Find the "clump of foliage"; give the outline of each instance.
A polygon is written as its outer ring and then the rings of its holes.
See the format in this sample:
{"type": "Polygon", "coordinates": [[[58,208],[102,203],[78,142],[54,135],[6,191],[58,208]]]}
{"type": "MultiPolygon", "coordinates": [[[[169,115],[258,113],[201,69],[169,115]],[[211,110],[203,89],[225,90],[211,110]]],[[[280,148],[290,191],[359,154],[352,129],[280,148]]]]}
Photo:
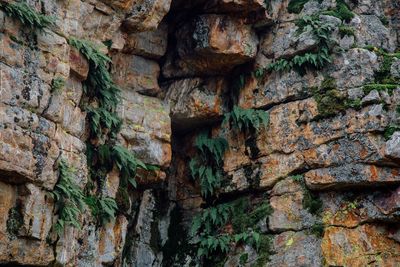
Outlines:
{"type": "Polygon", "coordinates": [[[301,12],[304,6],[310,0],[291,0],[288,5],[288,7],[287,9],[289,13],[293,13],[297,14],[301,12]]]}
{"type": "Polygon", "coordinates": [[[62,89],[63,89],[66,83],[64,78],[60,77],[57,77],[52,80],[51,89],[52,92],[58,92],[62,89]]]}
{"type": "Polygon", "coordinates": [[[250,132],[251,131],[257,131],[262,126],[267,127],[269,122],[269,114],[263,110],[249,109],[244,109],[238,106],[234,106],[231,112],[225,115],[224,122],[229,123],[231,127],[238,129],[240,131],[250,132]]]}
{"type": "MultiPolygon", "coordinates": [[[[290,0],[289,4],[287,9],[289,13],[299,14],[303,9],[304,5],[310,1],[311,0],[290,0]]],[[[322,3],[322,0],[318,0],[319,3],[322,3]]]]}
{"type": "Polygon", "coordinates": [[[116,210],[117,212],[118,208],[116,201],[113,198],[109,197],[105,197],[89,196],[85,198],[85,202],[90,209],[93,216],[102,225],[106,224],[107,223],[115,218],[116,210]]]}
{"type": "Polygon", "coordinates": [[[311,214],[317,215],[322,211],[322,207],[323,205],[322,200],[308,189],[305,183],[304,178],[302,175],[297,175],[292,177],[292,179],[298,182],[302,187],[304,192],[303,201],[302,203],[304,208],[308,210],[311,214]]]}
{"type": "Polygon", "coordinates": [[[80,213],[84,211],[85,205],[85,198],[84,194],[82,190],[75,181],[74,174],[73,170],[70,168],[64,160],[61,160],[58,165],[59,173],[59,180],[51,194],[55,201],[55,207],[58,215],[58,219],[54,227],[55,230],[58,235],[61,235],[66,225],[70,225],[79,229],[81,228],[79,220],[80,213]]]}
{"type": "Polygon", "coordinates": [[[89,71],[87,79],[84,83],[85,94],[93,101],[97,103],[96,107],[91,106],[87,107],[91,138],[101,138],[104,134],[104,138],[114,138],[119,131],[121,124],[121,120],[116,113],[116,109],[121,99],[120,94],[120,90],[114,83],[108,70],[108,65],[111,61],[111,59],[101,52],[96,45],[88,41],[72,38],[68,40],[69,44],[77,49],[86,57],[89,62],[89,71]]]}
{"type": "MultiPolygon", "coordinates": [[[[120,90],[113,81],[108,69],[111,59],[101,52],[98,46],[89,41],[72,38],[67,42],[85,56],[89,63],[89,71],[87,79],[84,82],[84,91],[89,100],[96,104],[86,107],[89,124],[91,142],[87,143],[87,153],[88,165],[90,168],[91,179],[96,178],[99,184],[100,191],[104,183],[107,173],[111,171],[115,165],[120,172],[121,177],[118,191],[121,205],[127,203],[126,198],[128,198],[127,189],[129,184],[136,188],[136,182],[135,178],[137,169],[141,168],[146,170],[150,169],[131,152],[122,146],[116,144],[117,142],[116,137],[120,130],[122,124],[122,120],[118,115],[116,111],[117,107],[121,100],[120,90]]],[[[101,223],[105,223],[114,218],[116,212],[118,208],[115,200],[111,198],[102,196],[98,197],[90,193],[85,202],[90,208],[94,217],[101,223]]]]}
{"type": "Polygon", "coordinates": [[[338,18],[342,20],[343,21],[349,22],[353,17],[354,19],[354,13],[350,10],[348,6],[345,2],[344,0],[337,0],[336,3],[336,8],[321,13],[323,14],[333,16],[338,18]]]}
{"type": "Polygon", "coordinates": [[[339,32],[342,38],[345,36],[354,36],[355,34],[354,28],[342,24],[342,25],[339,26],[339,32]]]}
{"type": "Polygon", "coordinates": [[[319,237],[321,238],[323,236],[324,232],[324,225],[321,223],[317,223],[313,224],[310,230],[311,234],[316,235],[314,236],[319,237]]]}
{"type": "Polygon", "coordinates": [[[366,85],[363,88],[366,94],[373,90],[382,91],[387,91],[390,95],[394,90],[400,86],[400,80],[396,78],[391,75],[391,67],[394,62],[396,58],[400,60],[400,53],[388,53],[383,49],[372,46],[365,46],[364,48],[374,52],[382,58],[382,62],[379,70],[375,71],[375,79],[374,83],[366,85]]]}
{"type": "Polygon", "coordinates": [[[105,128],[109,134],[114,137],[119,131],[122,124],[122,120],[118,116],[117,114],[106,109],[101,107],[96,108],[92,107],[87,107],[87,116],[90,122],[89,126],[92,138],[99,138],[103,137],[105,128]]]}
{"type": "Polygon", "coordinates": [[[345,111],[347,108],[360,109],[362,105],[361,104],[361,99],[348,99],[343,93],[336,89],[336,80],[332,77],[327,76],[321,84],[320,88],[313,88],[313,96],[317,103],[318,113],[319,113],[318,118],[324,118],[336,115],[341,112],[345,111]]]}
{"type": "Polygon", "coordinates": [[[383,25],[388,26],[389,24],[389,19],[385,16],[384,15],[379,18],[383,25]]]}
{"type": "Polygon", "coordinates": [[[332,24],[323,22],[319,19],[319,15],[314,16],[304,16],[295,23],[298,27],[298,33],[306,31],[312,32],[314,39],[315,37],[316,43],[317,51],[313,52],[305,52],[301,54],[288,59],[282,58],[268,65],[267,69],[270,71],[285,71],[289,70],[293,68],[299,72],[303,72],[304,67],[312,67],[317,69],[321,69],[323,67],[328,63],[331,63],[332,61],[330,54],[330,48],[333,43],[333,39],[331,38],[331,34],[334,29],[332,24]]]}
{"type": "Polygon", "coordinates": [[[228,148],[228,144],[226,140],[222,137],[210,138],[207,132],[204,131],[199,134],[196,139],[195,144],[198,154],[199,155],[195,157],[190,161],[189,165],[191,172],[192,177],[200,181],[202,195],[207,197],[207,195],[211,195],[220,187],[222,178],[222,173],[223,157],[225,152],[228,148]]]}
{"type": "Polygon", "coordinates": [[[6,3],[2,4],[0,2],[0,7],[4,8],[5,12],[8,16],[13,17],[19,20],[22,24],[31,28],[32,29],[43,29],[49,27],[55,23],[55,18],[41,14],[37,12],[30,6],[24,1],[19,1],[17,2],[6,3]]]}
{"type": "Polygon", "coordinates": [[[7,231],[10,234],[11,238],[12,238],[18,235],[18,232],[21,227],[22,227],[23,223],[23,218],[18,206],[11,208],[8,213],[8,218],[6,223],[7,231]]]}
{"type": "Polygon", "coordinates": [[[389,140],[393,134],[397,131],[400,131],[400,126],[398,125],[392,124],[387,127],[386,128],[384,132],[384,138],[387,140],[389,140]]]}
{"type": "Polygon", "coordinates": [[[226,254],[233,249],[238,244],[247,244],[254,247],[257,250],[269,248],[269,243],[258,231],[255,226],[260,221],[271,213],[271,209],[268,203],[262,203],[254,208],[250,203],[248,198],[241,198],[233,202],[222,204],[203,210],[203,212],[194,217],[191,230],[191,237],[198,236],[198,257],[204,257],[207,259],[212,259],[213,255],[226,254]]]}

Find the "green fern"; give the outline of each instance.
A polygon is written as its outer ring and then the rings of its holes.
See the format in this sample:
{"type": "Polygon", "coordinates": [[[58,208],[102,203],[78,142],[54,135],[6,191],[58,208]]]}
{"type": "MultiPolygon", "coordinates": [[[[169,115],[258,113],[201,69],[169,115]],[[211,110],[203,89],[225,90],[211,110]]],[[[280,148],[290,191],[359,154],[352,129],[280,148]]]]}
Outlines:
{"type": "MultiPolygon", "coordinates": [[[[132,185],[133,187],[137,186],[135,178],[137,169],[140,168],[146,170],[150,169],[143,162],[138,159],[128,150],[122,146],[118,145],[117,145],[112,148],[112,156],[114,160],[115,165],[117,166],[120,172],[122,177],[125,181],[129,181],[132,185]]],[[[155,168],[153,167],[153,169],[157,169],[155,168]]]]}
{"type": "Polygon", "coordinates": [[[74,47],[78,50],[88,59],[89,63],[89,73],[87,79],[84,84],[86,89],[86,93],[95,98],[99,101],[99,106],[110,111],[114,112],[121,99],[120,96],[120,90],[115,84],[112,79],[107,67],[111,60],[111,59],[101,52],[97,46],[91,42],[86,40],[82,40],[71,38],[68,41],[70,45],[74,47]],[[90,88],[90,92],[89,93],[88,88],[90,88]]]}
{"type": "Polygon", "coordinates": [[[51,88],[51,92],[59,92],[63,87],[64,89],[65,83],[65,82],[64,78],[60,77],[57,77],[52,80],[51,88]]]}
{"type": "Polygon", "coordinates": [[[211,259],[213,255],[221,253],[226,254],[238,244],[248,244],[257,250],[260,248],[262,237],[254,227],[260,220],[270,214],[271,209],[268,203],[262,202],[261,205],[251,206],[247,198],[241,198],[233,202],[221,204],[205,209],[202,212],[195,216],[192,222],[191,233],[192,237],[198,236],[197,243],[198,247],[197,254],[198,257],[204,257],[207,259],[211,259]],[[225,227],[232,223],[234,232],[227,232],[225,227]]]}
{"type": "Polygon", "coordinates": [[[73,170],[70,168],[64,160],[61,160],[58,165],[59,171],[59,180],[51,194],[55,201],[55,207],[57,211],[58,215],[58,219],[54,227],[55,230],[58,235],[61,235],[65,226],[70,225],[79,229],[81,228],[79,217],[81,213],[85,207],[84,195],[82,190],[75,181],[73,170]]]}
{"type": "Polygon", "coordinates": [[[98,222],[102,225],[104,225],[109,222],[115,219],[116,213],[118,209],[117,203],[114,199],[110,197],[105,197],[89,196],[85,198],[85,202],[88,206],[92,212],[92,216],[96,218],[98,222]]]}
{"type": "Polygon", "coordinates": [[[269,114],[262,110],[248,109],[244,109],[238,106],[234,106],[232,111],[225,115],[224,123],[229,123],[233,127],[242,131],[246,131],[248,132],[254,130],[259,130],[261,126],[267,127],[269,122],[269,114]]]}
{"type": "Polygon", "coordinates": [[[89,122],[90,131],[93,138],[101,138],[104,134],[104,129],[107,129],[110,134],[114,135],[119,132],[119,130],[122,124],[122,120],[121,120],[116,113],[108,111],[107,109],[101,108],[87,107],[87,115],[89,122]]]}
{"type": "Polygon", "coordinates": [[[298,34],[305,31],[311,31],[315,40],[317,44],[317,52],[305,52],[299,55],[296,55],[291,58],[287,59],[279,59],[272,63],[267,66],[267,70],[272,71],[287,71],[293,68],[302,73],[305,67],[312,67],[317,69],[321,69],[327,64],[333,62],[330,53],[330,47],[332,47],[334,43],[333,38],[332,40],[331,35],[334,29],[331,24],[320,21],[318,14],[313,16],[305,16],[296,21],[296,25],[298,28],[298,34]]]}
{"type": "Polygon", "coordinates": [[[208,137],[208,133],[206,131],[202,131],[197,137],[195,141],[195,145],[201,154],[205,157],[211,156],[214,160],[214,162],[218,165],[216,166],[220,166],[223,160],[223,156],[228,147],[228,143],[225,139],[221,137],[211,138],[208,137]]]}
{"type": "Polygon", "coordinates": [[[211,196],[221,185],[222,177],[222,173],[221,169],[223,164],[223,157],[225,152],[228,148],[228,144],[226,140],[220,137],[214,138],[209,138],[207,132],[201,132],[197,137],[195,141],[195,145],[199,154],[190,161],[189,166],[191,173],[192,177],[199,180],[201,188],[202,195],[207,197],[210,193],[211,196]]]}
{"type": "Polygon", "coordinates": [[[348,6],[344,0],[337,0],[336,7],[337,8],[326,11],[322,12],[323,15],[328,15],[336,17],[347,22],[349,22],[355,16],[353,12],[350,10],[348,6]]]}
{"type": "Polygon", "coordinates": [[[13,17],[19,20],[22,24],[31,28],[32,29],[43,29],[54,25],[55,21],[55,17],[46,16],[37,12],[30,6],[24,1],[18,1],[20,2],[15,2],[3,4],[0,4],[0,7],[4,8],[5,12],[8,16],[13,17]]]}

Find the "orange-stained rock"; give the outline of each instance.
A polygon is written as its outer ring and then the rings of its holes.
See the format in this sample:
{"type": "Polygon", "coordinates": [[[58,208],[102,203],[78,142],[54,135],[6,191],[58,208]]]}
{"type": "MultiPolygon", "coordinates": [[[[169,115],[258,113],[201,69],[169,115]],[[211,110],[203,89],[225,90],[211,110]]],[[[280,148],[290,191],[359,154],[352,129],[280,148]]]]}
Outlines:
{"type": "Polygon", "coordinates": [[[372,263],[377,264],[374,266],[396,266],[400,261],[400,243],[388,238],[388,230],[383,226],[371,224],[365,224],[353,229],[349,228],[335,227],[333,226],[326,228],[322,242],[322,251],[327,265],[332,266],[366,266],[372,263]]]}
{"type": "Polygon", "coordinates": [[[149,60],[139,56],[118,53],[112,57],[113,59],[112,69],[111,73],[115,83],[120,87],[125,90],[131,91],[135,91],[145,95],[155,96],[160,92],[160,88],[158,84],[158,78],[160,71],[160,67],[156,61],[149,60]]]}
{"type": "Polygon", "coordinates": [[[160,170],[148,171],[142,169],[138,169],[137,174],[137,175],[135,178],[138,184],[141,185],[150,185],[160,183],[166,180],[167,178],[167,176],[165,172],[160,170]]]}
{"type": "Polygon", "coordinates": [[[99,239],[98,248],[99,258],[96,260],[101,264],[109,264],[115,261],[115,260],[122,251],[125,244],[125,239],[127,231],[128,221],[123,215],[119,215],[114,221],[109,223],[103,227],[99,234],[99,239]]]}
{"type": "Polygon", "coordinates": [[[259,186],[268,188],[273,186],[278,180],[287,176],[293,172],[300,169],[304,168],[304,161],[303,157],[300,153],[296,152],[291,154],[272,154],[268,156],[261,158],[258,160],[261,164],[260,169],[260,182],[259,186]]]}
{"type": "Polygon", "coordinates": [[[18,67],[22,67],[24,66],[24,62],[23,55],[25,49],[23,45],[24,44],[19,44],[11,40],[11,38],[7,35],[1,32],[0,37],[0,41],[2,49],[0,51],[0,60],[5,63],[14,66],[18,67]]]}
{"type": "Polygon", "coordinates": [[[164,99],[169,103],[171,120],[173,125],[181,130],[189,129],[211,121],[220,119],[226,110],[223,101],[223,95],[227,90],[227,83],[224,78],[220,77],[204,79],[198,78],[176,80],[166,86],[168,91],[164,99]]]}
{"type": "Polygon", "coordinates": [[[279,266],[286,267],[309,266],[316,267],[323,266],[323,259],[321,251],[321,241],[315,236],[304,231],[292,232],[294,231],[286,231],[273,237],[272,249],[273,253],[270,258],[270,259],[265,265],[271,267],[279,266]]]}
{"type": "Polygon", "coordinates": [[[89,70],[89,64],[87,60],[76,48],[71,46],[70,49],[69,57],[70,71],[81,81],[82,81],[86,80],[89,70]]]}
{"type": "Polygon", "coordinates": [[[106,0],[104,1],[108,3],[112,6],[123,10],[128,11],[132,8],[132,6],[135,1],[133,0],[106,0]]]}
{"type": "Polygon", "coordinates": [[[243,21],[237,21],[227,16],[210,14],[206,15],[197,16],[190,22],[179,28],[176,34],[177,44],[176,51],[172,51],[167,56],[167,60],[162,70],[164,76],[169,77],[167,78],[197,75],[210,75],[225,74],[237,65],[243,64],[255,57],[257,51],[258,37],[249,25],[244,25],[243,21]]]}
{"type": "Polygon", "coordinates": [[[167,48],[168,30],[168,25],[162,22],[156,30],[143,32],[127,34],[125,38],[125,43],[123,49],[124,53],[139,55],[145,57],[158,59],[163,56],[166,52],[167,48]]]}
{"type": "Polygon", "coordinates": [[[302,229],[309,228],[315,224],[317,218],[308,212],[303,206],[303,194],[301,191],[296,193],[284,194],[280,196],[274,196],[270,198],[270,204],[273,210],[272,214],[268,217],[268,221],[269,229],[275,232],[279,232],[291,230],[297,231],[302,229]]]}

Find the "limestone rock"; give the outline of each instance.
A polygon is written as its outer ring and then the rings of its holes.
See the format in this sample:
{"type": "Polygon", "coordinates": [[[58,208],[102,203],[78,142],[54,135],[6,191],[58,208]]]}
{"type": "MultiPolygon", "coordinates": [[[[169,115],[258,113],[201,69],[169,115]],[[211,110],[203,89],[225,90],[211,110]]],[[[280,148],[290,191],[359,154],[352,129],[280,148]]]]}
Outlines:
{"type": "Polygon", "coordinates": [[[378,91],[376,90],[372,90],[370,93],[363,98],[362,97],[361,103],[364,104],[375,104],[379,103],[381,99],[378,91]]]}
{"type": "Polygon", "coordinates": [[[58,123],[69,133],[77,137],[81,137],[85,134],[86,126],[86,112],[82,111],[79,105],[83,92],[82,84],[78,80],[74,79],[68,79],[63,87],[53,92],[48,106],[44,113],[44,117],[54,122],[58,123]]]}
{"type": "Polygon", "coordinates": [[[273,243],[273,248],[276,253],[272,255],[270,260],[267,264],[267,266],[286,266],[290,267],[301,266],[310,266],[315,267],[323,265],[323,260],[321,248],[321,241],[312,235],[308,235],[304,232],[295,232],[289,231],[275,236],[273,243]]]}
{"type": "Polygon", "coordinates": [[[113,64],[112,75],[115,83],[123,89],[126,90],[139,92],[139,93],[152,96],[156,95],[160,92],[160,88],[157,81],[160,71],[159,65],[154,61],[146,59],[145,58],[133,55],[129,55],[121,53],[113,56],[113,64]]]}
{"type": "Polygon", "coordinates": [[[52,214],[53,216],[53,202],[51,198],[47,195],[47,192],[42,191],[37,187],[32,184],[27,184],[27,185],[19,189],[19,194],[21,205],[21,211],[23,215],[23,223],[20,230],[20,235],[31,238],[40,240],[45,241],[49,233],[53,223],[52,214]]]}
{"type": "MultiPolygon", "coordinates": [[[[48,104],[50,97],[50,86],[42,81],[35,73],[37,66],[26,66],[27,70],[23,71],[18,68],[12,68],[0,62],[0,70],[2,74],[2,78],[0,82],[1,94],[1,102],[10,105],[17,105],[21,106],[42,112],[48,104]]],[[[31,62],[35,62],[35,60],[31,58],[31,62]]]]}
{"type": "Polygon", "coordinates": [[[304,151],[303,155],[308,166],[315,168],[322,167],[334,166],[346,163],[360,162],[371,163],[376,163],[384,161],[384,158],[380,150],[384,143],[383,139],[378,136],[371,134],[366,135],[360,134],[355,134],[336,140],[304,151]]]}
{"type": "Polygon", "coordinates": [[[123,53],[130,53],[141,56],[158,59],[163,56],[166,52],[167,48],[168,26],[167,24],[160,24],[158,28],[152,31],[141,32],[137,33],[132,33],[127,35],[125,44],[123,48],[123,53]]]}
{"type": "Polygon", "coordinates": [[[324,206],[322,215],[323,223],[326,225],[332,225],[353,228],[367,222],[397,222],[396,218],[400,211],[400,202],[399,187],[388,190],[377,190],[372,194],[368,192],[361,192],[357,193],[351,192],[344,192],[340,195],[333,191],[320,194],[321,199],[324,206]]]}
{"type": "Polygon", "coordinates": [[[187,129],[197,125],[201,125],[203,121],[206,122],[219,119],[224,114],[225,108],[223,104],[222,97],[227,89],[227,85],[224,79],[220,78],[204,79],[197,78],[193,79],[184,79],[175,81],[168,86],[168,92],[165,99],[169,104],[170,108],[170,114],[173,125],[181,129],[187,129]]]}
{"type": "Polygon", "coordinates": [[[125,122],[120,133],[129,149],[134,152],[142,160],[146,163],[166,167],[168,166],[171,160],[171,147],[170,143],[171,133],[171,124],[168,110],[168,106],[163,104],[160,99],[140,95],[135,92],[123,90],[122,92],[123,100],[118,112],[125,122]]]}
{"type": "Polygon", "coordinates": [[[291,231],[289,230],[298,231],[313,226],[316,222],[316,218],[305,209],[304,210],[302,202],[303,198],[303,192],[295,192],[297,193],[284,194],[280,196],[274,196],[270,198],[270,203],[273,210],[272,214],[268,217],[269,225],[269,229],[274,232],[291,231]]]}
{"type": "Polygon", "coordinates": [[[103,264],[108,264],[113,263],[116,259],[121,254],[125,244],[125,239],[127,231],[128,222],[125,216],[121,215],[116,218],[113,222],[109,223],[104,227],[100,233],[99,238],[99,256],[98,260],[103,264]]]}
{"type": "Polygon", "coordinates": [[[395,132],[390,139],[386,143],[385,155],[391,158],[398,159],[396,160],[400,159],[400,132],[395,132]]]}
{"type": "Polygon", "coordinates": [[[332,65],[329,65],[330,70],[329,71],[331,76],[336,79],[336,84],[338,88],[348,88],[360,86],[370,83],[374,81],[374,71],[379,69],[378,59],[376,54],[367,50],[358,48],[353,48],[339,56],[334,58],[332,65]]]}
{"type": "Polygon", "coordinates": [[[80,81],[82,81],[86,80],[89,70],[89,64],[87,60],[76,48],[72,47],[71,47],[69,59],[70,67],[71,72],[76,75],[80,81]]]}
{"type": "Polygon", "coordinates": [[[54,140],[41,133],[30,132],[29,130],[25,130],[18,126],[10,127],[3,125],[0,129],[0,150],[2,151],[0,154],[0,173],[4,174],[2,178],[9,183],[14,183],[31,182],[44,187],[48,189],[52,189],[57,181],[57,177],[53,169],[54,164],[59,154],[59,150],[54,140]]]}
{"type": "Polygon", "coordinates": [[[169,54],[166,64],[163,67],[163,75],[168,78],[197,75],[224,74],[231,70],[234,66],[242,64],[250,60],[255,57],[257,50],[258,39],[255,33],[250,26],[242,24],[243,22],[234,20],[228,16],[214,15],[198,15],[190,22],[179,28],[176,34],[177,42],[176,55],[169,54]]]}
{"type": "Polygon", "coordinates": [[[305,174],[305,179],[307,186],[313,189],[320,189],[348,187],[362,187],[383,184],[391,184],[400,182],[400,175],[398,171],[394,169],[383,167],[378,167],[373,165],[353,164],[349,164],[338,167],[327,168],[312,170],[305,174]]]}
{"type": "Polygon", "coordinates": [[[155,30],[161,21],[170,9],[171,0],[141,0],[133,3],[130,13],[127,17],[123,22],[124,28],[127,32],[139,32],[144,31],[155,30]]]}
{"type": "Polygon", "coordinates": [[[302,168],[304,164],[304,159],[300,153],[293,153],[288,155],[284,154],[272,154],[266,157],[259,160],[261,164],[260,187],[270,187],[274,185],[279,179],[284,177],[297,170],[302,168]]]}
{"type": "Polygon", "coordinates": [[[384,266],[396,265],[399,261],[399,255],[400,245],[395,241],[387,237],[388,233],[384,226],[369,224],[365,224],[354,229],[331,226],[326,229],[322,243],[322,251],[327,264],[335,266],[345,266],[349,265],[360,266],[365,266],[371,262],[375,262],[379,265],[384,266]]]}
{"type": "Polygon", "coordinates": [[[382,24],[380,18],[375,15],[360,15],[359,17],[357,16],[350,21],[350,25],[355,28],[355,35],[357,44],[360,46],[370,45],[378,47],[383,48],[389,51],[394,51],[395,47],[393,40],[390,33],[390,30],[382,24]]]}

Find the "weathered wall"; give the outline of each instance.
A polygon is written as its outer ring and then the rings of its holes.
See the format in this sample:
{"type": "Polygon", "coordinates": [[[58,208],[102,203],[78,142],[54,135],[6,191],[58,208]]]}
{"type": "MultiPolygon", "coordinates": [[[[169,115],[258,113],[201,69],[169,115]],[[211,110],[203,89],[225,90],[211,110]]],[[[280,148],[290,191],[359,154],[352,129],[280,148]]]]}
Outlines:
{"type": "MultiPolygon", "coordinates": [[[[201,210],[217,203],[225,203],[248,196],[251,203],[268,202],[273,211],[256,222],[259,233],[270,238],[270,248],[263,247],[258,251],[246,244],[230,244],[229,259],[218,263],[227,266],[253,265],[260,262],[264,266],[400,266],[400,171],[400,124],[398,108],[400,97],[400,54],[392,54],[400,49],[400,4],[394,0],[368,1],[345,1],[355,16],[343,21],[326,13],[318,19],[332,26],[330,50],[332,61],[317,69],[307,66],[297,70],[267,70],[271,63],[318,50],[320,45],[309,29],[299,33],[296,19],[337,8],[336,0],[309,1],[299,14],[289,13],[287,0],[201,0],[191,1],[149,0],[143,1],[121,0],[28,0],[29,4],[39,12],[58,18],[54,26],[44,30],[30,29],[0,10],[0,264],[46,266],[56,264],[72,266],[190,266],[196,263],[195,238],[189,237],[188,233],[193,216],[201,210]],[[116,219],[104,225],[98,225],[88,211],[80,215],[82,230],[68,226],[58,238],[52,227],[58,219],[50,194],[58,180],[58,161],[63,158],[76,169],[75,180],[83,189],[90,180],[86,154],[88,125],[85,108],[86,98],[82,83],[87,78],[89,65],[85,57],[67,43],[71,37],[90,40],[100,46],[102,51],[112,58],[110,71],[115,82],[122,90],[122,101],[117,110],[124,123],[117,140],[144,162],[160,168],[155,172],[139,172],[137,189],[130,188],[127,203],[119,206],[116,219]],[[222,186],[211,200],[201,195],[199,183],[191,178],[189,162],[196,155],[194,141],[200,130],[207,130],[226,139],[229,145],[224,157],[222,186]],[[235,106],[269,112],[270,123],[251,133],[239,132],[221,120],[235,106]],[[52,81],[60,76],[67,82],[62,90],[52,91],[52,81]],[[307,200],[322,203],[317,212],[307,207],[307,200]],[[351,33],[344,34],[343,26],[350,28],[351,33]]],[[[118,199],[119,173],[115,170],[107,175],[102,194],[118,199]]],[[[0,0],[4,4],[14,1],[0,0]]]]}

